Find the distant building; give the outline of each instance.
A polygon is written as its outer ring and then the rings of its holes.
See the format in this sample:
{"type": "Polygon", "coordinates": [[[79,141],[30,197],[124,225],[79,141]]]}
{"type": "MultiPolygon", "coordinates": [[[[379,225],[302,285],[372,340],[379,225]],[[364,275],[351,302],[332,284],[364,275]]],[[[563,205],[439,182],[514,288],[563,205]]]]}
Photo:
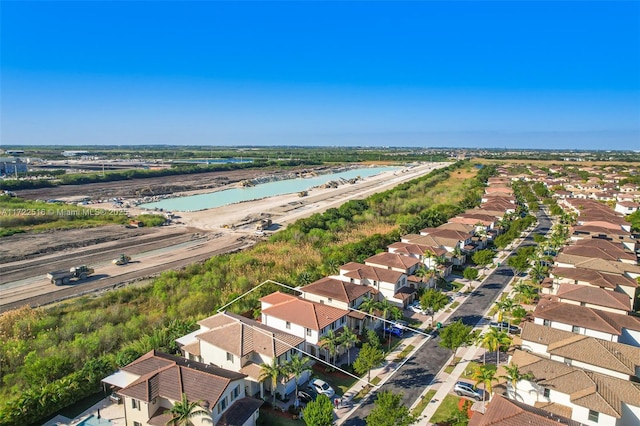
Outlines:
{"type": "Polygon", "coordinates": [[[9,157],[0,158],[0,175],[12,175],[18,173],[27,173],[27,164],[21,160],[17,158],[9,157]]]}
{"type": "Polygon", "coordinates": [[[62,154],[63,156],[68,157],[80,156],[89,155],[89,152],[87,151],[63,151],[62,154]]]}

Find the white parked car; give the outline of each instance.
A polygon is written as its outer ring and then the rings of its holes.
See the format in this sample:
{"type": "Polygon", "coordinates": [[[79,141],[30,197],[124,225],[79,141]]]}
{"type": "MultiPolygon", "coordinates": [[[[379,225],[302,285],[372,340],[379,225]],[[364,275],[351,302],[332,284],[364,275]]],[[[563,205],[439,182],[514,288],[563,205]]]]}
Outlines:
{"type": "Polygon", "coordinates": [[[423,310],[419,301],[414,301],[410,306],[409,304],[409,309],[413,311],[414,312],[425,315],[428,314],[423,310]]]}
{"type": "Polygon", "coordinates": [[[335,394],[334,389],[324,381],[319,379],[312,379],[309,383],[309,387],[315,390],[318,394],[322,394],[326,395],[330,400],[335,394]]]}

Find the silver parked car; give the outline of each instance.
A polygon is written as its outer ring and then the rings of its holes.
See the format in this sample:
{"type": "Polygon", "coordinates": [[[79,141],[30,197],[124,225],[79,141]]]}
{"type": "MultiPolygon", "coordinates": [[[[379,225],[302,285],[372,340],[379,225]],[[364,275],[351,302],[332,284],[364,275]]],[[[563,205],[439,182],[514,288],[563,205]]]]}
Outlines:
{"type": "Polygon", "coordinates": [[[468,383],[459,381],[455,384],[454,388],[454,392],[459,396],[463,396],[475,399],[475,400],[479,401],[483,400],[484,394],[484,390],[476,388],[473,384],[468,383]]]}

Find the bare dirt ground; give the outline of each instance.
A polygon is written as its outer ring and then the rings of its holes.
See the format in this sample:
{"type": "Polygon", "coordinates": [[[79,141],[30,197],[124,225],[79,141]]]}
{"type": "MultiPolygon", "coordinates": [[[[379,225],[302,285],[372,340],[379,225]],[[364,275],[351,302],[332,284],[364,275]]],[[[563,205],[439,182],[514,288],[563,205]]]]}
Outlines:
{"type": "MultiPolygon", "coordinates": [[[[0,248],[0,313],[24,305],[39,306],[79,295],[117,287],[159,274],[164,270],[179,269],[195,262],[201,262],[217,254],[241,250],[261,240],[265,236],[256,232],[256,221],[261,218],[270,217],[274,223],[265,233],[275,232],[300,218],[338,206],[351,199],[364,198],[374,193],[383,191],[448,164],[431,163],[397,172],[388,172],[336,188],[310,190],[308,197],[301,197],[294,193],[195,212],[182,212],[178,224],[154,228],[128,228],[116,225],[91,229],[69,230],[37,234],[17,234],[3,239],[0,248]],[[65,286],[56,286],[44,277],[47,272],[73,267],[83,264],[93,267],[96,272],[83,282],[65,286]],[[119,267],[111,263],[122,252],[132,257],[132,263],[119,267]]],[[[128,189],[123,187],[123,182],[96,184],[91,190],[101,191],[99,196],[136,197],[138,188],[150,184],[146,178],[145,182],[127,181],[128,189]]],[[[61,198],[82,195],[68,187],[51,189],[57,193],[30,191],[29,198],[38,199],[61,198]]],[[[236,172],[233,179],[238,182],[249,177],[236,172]]],[[[211,192],[212,188],[194,188],[195,192],[211,192]]],[[[171,177],[172,186],[186,182],[171,177]]],[[[141,213],[142,209],[130,208],[129,214],[141,213]]],[[[84,185],[82,191],[90,192],[84,185]]]]}

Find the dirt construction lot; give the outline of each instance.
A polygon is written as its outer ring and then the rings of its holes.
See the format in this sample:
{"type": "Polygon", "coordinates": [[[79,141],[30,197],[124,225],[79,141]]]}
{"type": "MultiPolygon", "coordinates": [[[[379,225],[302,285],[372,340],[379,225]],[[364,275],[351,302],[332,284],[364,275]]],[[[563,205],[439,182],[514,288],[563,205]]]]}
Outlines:
{"type": "MultiPolygon", "coordinates": [[[[444,167],[447,163],[428,163],[409,169],[372,176],[353,184],[341,185],[337,188],[313,189],[306,198],[291,194],[257,200],[201,211],[180,213],[179,223],[155,228],[128,228],[118,225],[89,229],[60,231],[37,234],[17,234],[3,239],[0,248],[0,313],[24,305],[40,306],[75,296],[114,288],[157,275],[165,270],[181,268],[191,263],[203,261],[217,254],[241,250],[251,246],[265,237],[256,232],[256,221],[267,216],[274,223],[265,233],[275,232],[300,218],[338,206],[351,199],[362,198],[391,188],[401,183],[426,174],[435,168],[444,167]],[[48,272],[68,269],[79,265],[86,265],[94,269],[94,273],[85,280],[55,287],[45,276],[48,272]],[[129,264],[121,266],[112,263],[122,252],[133,258],[129,264]]],[[[141,188],[148,187],[150,179],[127,182],[127,190],[122,182],[98,184],[90,190],[88,184],[77,188],[54,188],[50,194],[43,190],[23,191],[18,196],[34,199],[58,199],[86,194],[103,197],[137,197],[141,188]]],[[[210,184],[214,176],[198,180],[205,188],[197,188],[191,175],[183,181],[179,177],[163,178],[164,182],[169,179],[174,187],[188,187],[194,192],[208,192],[235,185],[210,184]]],[[[233,178],[226,179],[218,173],[216,181],[236,182],[259,175],[244,175],[234,172],[233,178]]],[[[133,215],[140,213],[141,209],[131,208],[128,212],[133,215]]]]}

